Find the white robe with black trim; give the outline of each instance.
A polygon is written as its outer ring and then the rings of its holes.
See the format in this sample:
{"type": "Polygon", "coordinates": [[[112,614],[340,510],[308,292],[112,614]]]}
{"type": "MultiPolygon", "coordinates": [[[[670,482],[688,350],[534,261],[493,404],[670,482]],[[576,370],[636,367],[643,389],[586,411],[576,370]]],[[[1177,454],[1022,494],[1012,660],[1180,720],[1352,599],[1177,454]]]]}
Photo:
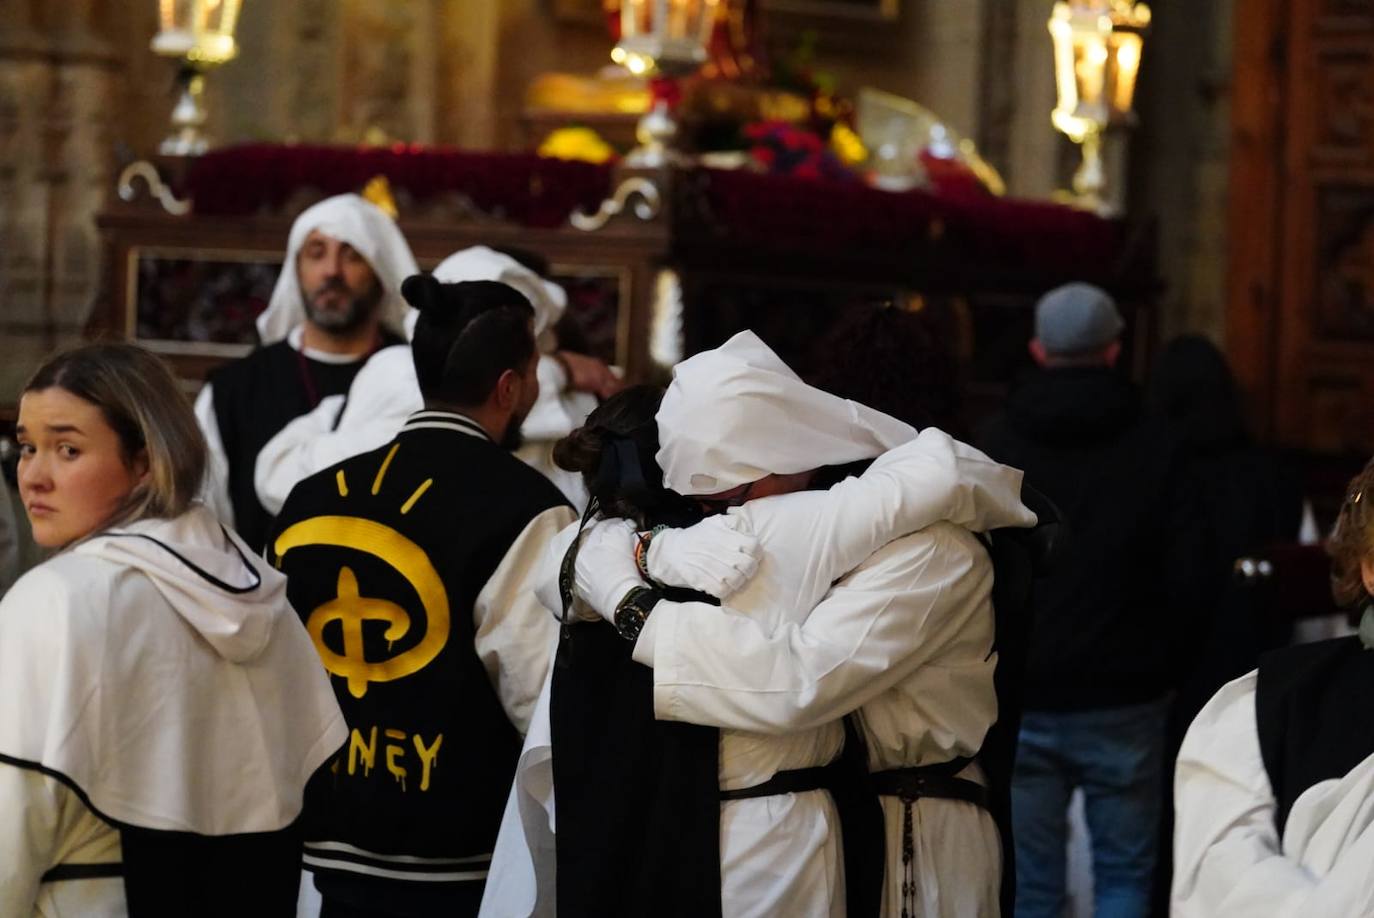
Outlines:
{"type": "Polygon", "coordinates": [[[1261,753],[1255,706],[1257,671],[1224,685],[1192,722],[1178,756],[1175,779],[1174,874],[1170,914],[1180,918],[1348,918],[1374,915],[1374,755],[1342,777],[1317,783],[1296,798],[1280,837],[1275,824],[1276,801],[1261,753]]]}

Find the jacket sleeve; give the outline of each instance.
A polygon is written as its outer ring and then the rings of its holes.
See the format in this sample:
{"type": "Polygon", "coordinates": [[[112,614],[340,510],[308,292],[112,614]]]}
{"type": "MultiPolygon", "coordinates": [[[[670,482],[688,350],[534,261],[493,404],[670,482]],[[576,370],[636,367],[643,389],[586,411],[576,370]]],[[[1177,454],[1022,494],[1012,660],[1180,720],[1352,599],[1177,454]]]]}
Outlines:
{"type": "Polygon", "coordinates": [[[194,413],[207,445],[207,468],[200,498],[215,514],[226,527],[234,528],[234,516],[228,488],[228,462],[214,406],[212,384],[207,382],[201,389],[194,404],[194,413]]]}
{"type": "Polygon", "coordinates": [[[559,532],[576,520],[573,509],[559,505],[536,516],[515,540],[479,594],[474,605],[475,649],[511,722],[522,734],[526,733],[557,642],[558,623],[536,596],[549,545],[559,532]]]}
{"type": "Polygon", "coordinates": [[[33,770],[0,762],[0,915],[28,916],[33,914],[42,875],[56,863],[62,810],[60,798],[66,791],[57,780],[33,770]]]}
{"type": "Polygon", "coordinates": [[[1178,918],[1245,918],[1263,916],[1357,915],[1374,913],[1374,876],[1368,868],[1374,860],[1374,828],[1364,827],[1338,855],[1328,872],[1320,876],[1286,852],[1274,822],[1276,803],[1261,756],[1255,717],[1255,672],[1225,685],[1198,715],[1188,731],[1179,754],[1175,776],[1176,825],[1174,842],[1175,862],[1171,913],[1178,918]]]}
{"type": "MultiPolygon", "coordinates": [[[[634,647],[634,659],[654,667],[654,703],[658,718],[776,735],[817,726],[846,715],[880,695],[957,642],[971,639],[970,617],[985,613],[993,571],[977,544],[955,536],[955,527],[937,525],[888,544],[830,591],[801,623],[787,623],[770,633],[754,618],[728,608],[696,603],[659,602],[634,647]]],[[[985,658],[990,647],[982,646],[976,656],[985,658]]]]}

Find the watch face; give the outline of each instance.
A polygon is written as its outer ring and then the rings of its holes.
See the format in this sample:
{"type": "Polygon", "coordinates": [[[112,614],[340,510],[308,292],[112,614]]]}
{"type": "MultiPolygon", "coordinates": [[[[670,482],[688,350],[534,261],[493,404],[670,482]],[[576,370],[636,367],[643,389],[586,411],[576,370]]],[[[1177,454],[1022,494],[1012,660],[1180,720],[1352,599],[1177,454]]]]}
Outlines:
{"type": "Polygon", "coordinates": [[[642,588],[631,593],[623,600],[615,615],[615,626],[623,638],[632,641],[636,640],[650,612],[661,596],[652,589],[642,588]]]}

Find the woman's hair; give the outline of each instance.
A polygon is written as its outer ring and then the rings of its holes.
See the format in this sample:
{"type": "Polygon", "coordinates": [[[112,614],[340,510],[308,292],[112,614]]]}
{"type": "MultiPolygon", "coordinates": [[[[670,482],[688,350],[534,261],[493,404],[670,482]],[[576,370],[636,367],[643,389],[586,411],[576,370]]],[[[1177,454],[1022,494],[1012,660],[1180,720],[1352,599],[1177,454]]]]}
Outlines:
{"type": "Polygon", "coordinates": [[[655,416],[663,395],[663,388],[639,384],[626,389],[605,401],[589,415],[584,425],[559,441],[553,449],[554,462],[561,468],[581,474],[590,494],[597,502],[603,516],[633,519],[641,529],[657,524],[688,525],[701,515],[692,502],[665,488],[662,482],[662,472],[655,459],[659,446],[655,416]]]}
{"type": "Polygon", "coordinates": [[[1248,441],[1237,384],[1224,356],[1211,341],[1199,335],[1183,335],[1173,339],[1165,346],[1153,363],[1146,387],[1146,404],[1151,410],[1165,419],[1190,446],[1204,450],[1212,450],[1244,444],[1248,441]]]}
{"type": "Polygon", "coordinates": [[[1332,591],[1336,604],[1343,608],[1357,607],[1365,601],[1369,595],[1363,583],[1361,562],[1366,559],[1374,560],[1374,513],[1371,509],[1371,503],[1374,499],[1374,460],[1371,460],[1350,483],[1333,531],[1326,543],[1326,549],[1332,560],[1331,571],[1332,591]]]}
{"type": "Polygon", "coordinates": [[[105,420],[118,437],[124,462],[130,465],[141,450],[145,453],[149,470],[145,482],[138,484],[109,522],[128,522],[145,518],[171,518],[185,512],[199,493],[207,461],[207,447],[191,408],[174,377],[162,361],[144,349],[129,344],[101,343],[78,347],[56,355],[38,369],[23,389],[26,393],[57,387],[99,408],[105,420]]]}
{"type": "Polygon", "coordinates": [[[933,425],[956,436],[962,435],[961,403],[956,366],[950,353],[919,314],[893,306],[864,305],[847,311],[816,348],[815,370],[807,381],[824,391],[874,408],[920,429],[933,425]]]}

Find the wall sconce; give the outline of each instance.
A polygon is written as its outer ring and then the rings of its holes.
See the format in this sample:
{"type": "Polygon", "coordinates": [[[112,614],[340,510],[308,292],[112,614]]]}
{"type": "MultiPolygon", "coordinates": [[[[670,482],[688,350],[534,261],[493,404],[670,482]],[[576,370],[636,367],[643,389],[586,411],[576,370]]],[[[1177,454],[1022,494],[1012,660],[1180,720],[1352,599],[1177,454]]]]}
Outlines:
{"type": "Polygon", "coordinates": [[[1072,181],[1077,204],[1102,212],[1106,179],[1101,156],[1102,134],[1110,127],[1133,126],[1136,120],[1132,107],[1144,37],[1152,17],[1148,5],[1127,0],[1061,0],[1055,3],[1048,26],[1054,45],[1057,104],[1052,114],[1052,125],[1081,147],[1082,161],[1072,181]]]}
{"type": "Polygon", "coordinates": [[[626,157],[626,164],[634,167],[655,168],[663,166],[673,158],[671,144],[677,133],[677,125],[671,115],[677,94],[676,81],[696,71],[706,61],[708,45],[720,0],[620,0],[618,23],[619,39],[611,53],[612,60],[637,76],[658,77],[651,84],[652,97],[649,110],[638,123],[635,134],[640,145],[626,157]]]}
{"type": "Polygon", "coordinates": [[[234,36],[241,0],[158,0],[160,31],[152,39],[151,48],[156,54],[181,60],[177,78],[180,93],[171,115],[172,131],[159,147],[161,154],[184,156],[202,154],[208,147],[208,141],[201,130],[207,117],[203,102],[205,73],[236,57],[237,47],[234,36]]]}

